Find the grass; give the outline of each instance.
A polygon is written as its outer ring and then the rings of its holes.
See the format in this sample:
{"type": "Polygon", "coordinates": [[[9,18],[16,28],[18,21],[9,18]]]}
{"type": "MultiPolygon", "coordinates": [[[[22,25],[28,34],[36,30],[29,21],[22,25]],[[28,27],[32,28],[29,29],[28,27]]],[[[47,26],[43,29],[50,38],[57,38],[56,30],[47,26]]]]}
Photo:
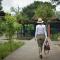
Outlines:
{"type": "Polygon", "coordinates": [[[8,55],[12,52],[16,50],[16,49],[20,47],[25,43],[21,42],[15,42],[11,41],[13,42],[7,42],[3,44],[0,43],[0,60],[2,60],[8,55]]]}

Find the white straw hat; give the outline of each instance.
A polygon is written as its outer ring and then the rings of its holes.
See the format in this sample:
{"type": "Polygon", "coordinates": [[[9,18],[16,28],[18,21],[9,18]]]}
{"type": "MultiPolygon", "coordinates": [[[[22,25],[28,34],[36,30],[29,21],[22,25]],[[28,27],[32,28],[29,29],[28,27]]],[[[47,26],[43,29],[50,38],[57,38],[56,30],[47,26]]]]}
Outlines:
{"type": "Polygon", "coordinates": [[[38,23],[43,23],[44,21],[43,22],[41,18],[38,18],[37,24],[38,23]]]}

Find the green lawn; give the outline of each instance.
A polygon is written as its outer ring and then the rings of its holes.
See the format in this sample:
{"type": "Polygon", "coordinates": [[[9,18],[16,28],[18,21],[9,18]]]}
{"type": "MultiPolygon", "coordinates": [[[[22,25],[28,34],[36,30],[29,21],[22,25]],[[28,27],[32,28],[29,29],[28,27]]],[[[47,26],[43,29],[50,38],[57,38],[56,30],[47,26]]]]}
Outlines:
{"type": "Polygon", "coordinates": [[[3,44],[0,43],[0,60],[4,59],[5,57],[15,50],[20,47],[25,43],[21,42],[13,42],[13,40],[10,44],[10,42],[7,42],[3,44]]]}

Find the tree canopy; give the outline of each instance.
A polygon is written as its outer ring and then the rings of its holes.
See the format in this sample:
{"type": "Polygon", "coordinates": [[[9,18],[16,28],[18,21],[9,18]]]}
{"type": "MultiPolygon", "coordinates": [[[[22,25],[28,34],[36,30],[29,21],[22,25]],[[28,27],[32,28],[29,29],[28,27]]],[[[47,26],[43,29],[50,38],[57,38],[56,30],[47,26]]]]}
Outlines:
{"type": "Polygon", "coordinates": [[[44,2],[35,1],[35,2],[26,7],[24,7],[22,13],[26,14],[28,16],[29,20],[34,16],[35,12],[35,9],[39,6],[37,5],[42,5],[43,3],[44,2]]]}
{"type": "Polygon", "coordinates": [[[22,11],[20,11],[19,5],[18,8],[11,7],[11,11],[15,13],[15,16],[18,22],[19,20],[21,22],[23,20],[28,20],[28,18],[26,14],[22,13],[22,11]]]}
{"type": "Polygon", "coordinates": [[[1,1],[3,0],[0,0],[0,10],[2,10],[1,1]]]}
{"type": "Polygon", "coordinates": [[[60,19],[60,11],[56,11],[56,17],[60,19]]]}
{"type": "MultiPolygon", "coordinates": [[[[22,13],[26,14],[28,16],[29,20],[32,19],[33,16],[35,16],[36,13],[36,10],[39,10],[42,9],[41,11],[43,12],[46,11],[44,14],[45,15],[45,13],[48,14],[48,17],[51,15],[52,12],[52,9],[55,9],[55,6],[48,2],[35,1],[34,3],[31,4],[29,6],[25,7],[22,9],[22,13]],[[44,11],[42,11],[43,9],[44,11]],[[51,13],[48,12],[51,12],[51,13]],[[49,7],[51,7],[49,8],[49,7]],[[46,11],[46,10],[48,10],[46,11]],[[49,11],[47,12],[47,11],[49,11]],[[45,5],[45,6],[44,6],[45,5]],[[43,7],[42,6],[43,6],[43,7]],[[44,7],[44,8],[43,8],[44,7]],[[50,9],[50,10],[49,10],[50,9]]],[[[39,14],[39,13],[38,14],[39,14]]]]}
{"type": "Polygon", "coordinates": [[[12,37],[15,33],[15,32],[19,30],[20,27],[16,20],[16,17],[14,16],[9,15],[11,14],[7,14],[5,17],[5,21],[6,19],[5,24],[5,33],[7,36],[8,37],[10,38],[8,39],[12,39],[12,37]]]}
{"type": "Polygon", "coordinates": [[[54,7],[49,3],[44,3],[44,5],[40,6],[38,6],[35,12],[35,15],[38,17],[40,17],[45,21],[49,20],[54,14],[55,16],[53,9],[54,7]]]}
{"type": "Polygon", "coordinates": [[[55,5],[59,5],[60,4],[60,0],[51,0],[52,3],[55,3],[55,5]]]}

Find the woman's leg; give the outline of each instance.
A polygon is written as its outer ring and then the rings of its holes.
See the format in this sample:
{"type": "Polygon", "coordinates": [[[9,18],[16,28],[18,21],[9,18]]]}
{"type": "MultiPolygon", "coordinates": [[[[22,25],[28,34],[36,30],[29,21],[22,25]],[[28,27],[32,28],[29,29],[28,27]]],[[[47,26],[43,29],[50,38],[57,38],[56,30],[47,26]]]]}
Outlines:
{"type": "Polygon", "coordinates": [[[40,46],[39,49],[39,55],[42,53],[41,48],[40,46]]]}
{"type": "Polygon", "coordinates": [[[39,49],[39,55],[42,60],[42,46],[40,46],[39,49]]]}
{"type": "Polygon", "coordinates": [[[42,41],[38,40],[37,41],[38,45],[39,53],[40,58],[42,58],[42,47],[40,42],[42,41]]]}

